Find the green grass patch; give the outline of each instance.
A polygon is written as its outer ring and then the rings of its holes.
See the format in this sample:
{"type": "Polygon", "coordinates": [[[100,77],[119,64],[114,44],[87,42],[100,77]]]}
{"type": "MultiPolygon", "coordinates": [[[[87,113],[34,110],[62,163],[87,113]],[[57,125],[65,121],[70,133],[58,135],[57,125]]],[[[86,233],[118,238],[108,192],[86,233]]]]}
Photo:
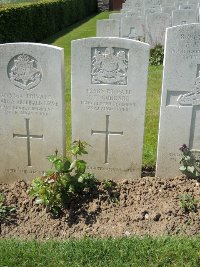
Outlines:
{"type": "Polygon", "coordinates": [[[29,241],[3,240],[0,241],[0,267],[60,267],[64,266],[83,267],[153,267],[196,267],[200,266],[200,237],[192,238],[173,238],[169,237],[156,239],[148,237],[142,238],[137,237],[133,238],[128,238],[101,240],[93,239],[85,239],[77,241],[65,241],[61,242],[51,241],[45,242],[29,241]]]}
{"type": "Polygon", "coordinates": [[[143,160],[143,165],[146,166],[155,166],[156,158],[157,147],[158,129],[159,122],[160,104],[160,99],[162,83],[162,71],[163,67],[161,66],[149,66],[148,83],[147,97],[146,104],[146,113],[145,124],[144,139],[143,160]]]}
{"type": "MultiPolygon", "coordinates": [[[[48,39],[44,41],[44,42],[58,46],[64,48],[65,54],[65,66],[66,88],[66,109],[67,119],[66,123],[67,135],[67,147],[68,151],[71,141],[71,86],[70,88],[71,81],[71,42],[72,40],[96,36],[96,21],[101,19],[105,19],[109,17],[109,12],[104,12],[97,15],[89,17],[84,20],[69,27],[64,31],[62,31],[48,39]]],[[[147,98],[146,113],[145,130],[144,143],[143,162],[143,166],[155,166],[156,159],[157,137],[158,133],[159,111],[160,101],[160,97],[162,78],[162,66],[157,67],[153,66],[149,66],[149,71],[148,85],[147,98]]]]}

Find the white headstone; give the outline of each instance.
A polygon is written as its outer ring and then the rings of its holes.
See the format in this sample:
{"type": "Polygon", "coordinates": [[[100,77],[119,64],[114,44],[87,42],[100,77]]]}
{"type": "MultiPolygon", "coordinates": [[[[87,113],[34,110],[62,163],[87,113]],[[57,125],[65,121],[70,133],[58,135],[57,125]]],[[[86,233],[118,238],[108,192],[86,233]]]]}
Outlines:
{"type": "Polygon", "coordinates": [[[154,6],[156,7],[148,8],[145,10],[145,15],[147,15],[157,13],[161,13],[162,11],[161,7],[159,6],[154,6]]]}
{"type": "Polygon", "coordinates": [[[188,0],[188,4],[193,4],[198,5],[200,1],[198,0],[188,0]]]}
{"type": "Polygon", "coordinates": [[[165,38],[166,27],[170,27],[170,15],[166,13],[153,13],[155,14],[151,14],[147,15],[146,20],[146,33],[145,42],[149,43],[152,46],[150,47],[155,47],[156,45],[160,45],[164,46],[165,38]]]}
{"type": "Polygon", "coordinates": [[[175,6],[175,0],[162,0],[162,5],[161,3],[162,7],[167,6],[175,6]]]}
{"type": "Polygon", "coordinates": [[[175,0],[175,5],[178,7],[181,5],[189,3],[188,2],[188,0],[175,0]]]}
{"type": "Polygon", "coordinates": [[[129,1],[124,2],[132,8],[132,9],[137,8],[144,8],[144,0],[133,0],[129,1]]]}
{"type": "Polygon", "coordinates": [[[125,12],[131,10],[132,10],[132,6],[125,3],[123,3],[122,6],[122,8],[120,12],[122,11],[125,12]]]}
{"type": "Polygon", "coordinates": [[[95,174],[97,178],[106,179],[118,179],[139,177],[141,173],[144,121],[147,81],[149,53],[149,45],[141,42],[120,38],[90,38],[80,40],[72,41],[72,132],[73,140],[79,138],[85,141],[91,145],[85,159],[88,163],[89,170],[95,174]],[[79,63],[84,61],[84,65],[79,63]]]}
{"type": "Polygon", "coordinates": [[[200,24],[189,24],[191,25],[186,25],[169,28],[167,30],[166,47],[165,54],[161,106],[158,147],[157,166],[156,175],[162,177],[171,177],[179,174],[180,161],[182,153],[180,153],[179,148],[182,144],[188,145],[190,149],[194,149],[200,155],[200,127],[199,121],[200,119],[200,93],[199,89],[200,79],[199,74],[200,76],[200,24]]]}
{"type": "Polygon", "coordinates": [[[147,9],[152,8],[156,6],[160,6],[161,4],[161,0],[144,0],[144,5],[146,10],[147,9]]]}
{"type": "Polygon", "coordinates": [[[0,45],[0,75],[1,79],[0,94],[0,144],[1,148],[0,171],[0,181],[9,182],[22,178],[28,179],[41,176],[44,171],[48,170],[51,166],[45,157],[54,153],[57,148],[60,154],[65,154],[65,127],[64,104],[64,56],[63,49],[56,47],[42,44],[26,43],[11,43],[0,45]]]}
{"type": "Polygon", "coordinates": [[[181,4],[180,6],[179,4],[179,9],[182,10],[182,9],[185,10],[196,10],[197,12],[197,5],[193,4],[181,4]]]}
{"type": "Polygon", "coordinates": [[[186,24],[196,23],[197,21],[197,16],[195,11],[193,10],[176,10],[172,12],[172,26],[174,26],[186,24]]]}
{"type": "Polygon", "coordinates": [[[126,38],[137,40],[144,41],[145,35],[145,22],[144,17],[132,16],[128,16],[124,17],[123,15],[121,22],[121,37],[126,38]]]}
{"type": "Polygon", "coordinates": [[[163,6],[162,9],[162,13],[166,13],[170,15],[171,18],[172,16],[172,11],[176,9],[175,8],[174,6],[163,6]]]}
{"type": "Polygon", "coordinates": [[[131,10],[130,10],[125,13],[126,16],[144,16],[145,12],[144,14],[144,9],[142,8],[135,8],[131,10]]]}
{"type": "Polygon", "coordinates": [[[117,20],[109,19],[105,19],[103,20],[97,20],[97,22],[96,27],[97,25],[96,32],[96,36],[99,37],[119,37],[120,33],[120,22],[117,20]]]}
{"type": "Polygon", "coordinates": [[[109,15],[109,19],[113,19],[116,20],[121,21],[122,14],[120,13],[112,13],[109,15]]]}

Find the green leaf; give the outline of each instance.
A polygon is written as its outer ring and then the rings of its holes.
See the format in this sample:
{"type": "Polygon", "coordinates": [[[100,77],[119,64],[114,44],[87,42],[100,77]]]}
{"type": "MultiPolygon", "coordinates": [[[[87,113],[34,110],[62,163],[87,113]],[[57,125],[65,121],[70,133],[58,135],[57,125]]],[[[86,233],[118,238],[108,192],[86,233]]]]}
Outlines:
{"type": "Polygon", "coordinates": [[[71,166],[71,162],[68,160],[67,160],[64,162],[63,169],[64,172],[69,172],[71,166]]]}
{"type": "Polygon", "coordinates": [[[51,155],[47,157],[48,160],[53,163],[57,160],[57,156],[55,155],[51,155]]]}
{"type": "Polygon", "coordinates": [[[38,204],[44,204],[44,201],[41,199],[39,198],[35,200],[35,203],[38,204]]]}
{"type": "Polygon", "coordinates": [[[57,160],[53,162],[55,163],[53,163],[55,167],[55,168],[58,172],[62,171],[64,166],[63,167],[63,163],[61,159],[57,159],[57,160]]]}
{"type": "Polygon", "coordinates": [[[84,181],[84,177],[83,176],[79,176],[78,179],[78,180],[79,183],[83,183],[84,181]]]}
{"type": "Polygon", "coordinates": [[[182,166],[178,169],[183,172],[186,171],[187,168],[184,166],[182,166]]]}
{"type": "Polygon", "coordinates": [[[86,162],[82,160],[77,160],[76,162],[77,172],[80,173],[84,173],[86,169],[86,162]]]}
{"type": "Polygon", "coordinates": [[[189,172],[194,173],[195,169],[194,166],[188,166],[187,169],[189,172]]]}

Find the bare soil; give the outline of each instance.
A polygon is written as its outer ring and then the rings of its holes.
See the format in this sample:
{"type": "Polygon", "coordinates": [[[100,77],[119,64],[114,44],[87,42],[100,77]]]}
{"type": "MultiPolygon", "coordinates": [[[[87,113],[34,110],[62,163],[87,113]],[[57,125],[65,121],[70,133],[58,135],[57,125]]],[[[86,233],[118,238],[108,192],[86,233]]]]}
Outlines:
{"type": "Polygon", "coordinates": [[[190,180],[183,176],[170,179],[164,179],[152,177],[146,177],[135,179],[131,181],[126,180],[119,182],[113,189],[105,190],[103,184],[99,182],[97,188],[83,194],[83,195],[73,199],[65,210],[63,215],[59,218],[52,218],[51,214],[46,212],[45,208],[40,205],[35,205],[34,201],[27,194],[28,185],[25,181],[20,181],[10,185],[4,184],[0,184],[0,191],[6,195],[7,200],[7,204],[16,207],[16,213],[5,220],[1,220],[0,229],[0,238],[43,239],[60,239],[90,237],[113,237],[139,235],[151,235],[155,236],[168,235],[186,235],[190,236],[199,234],[200,230],[200,201],[195,211],[189,210],[185,210],[181,207],[179,195],[189,194],[195,198],[200,200],[200,183],[196,180],[190,180]]]}

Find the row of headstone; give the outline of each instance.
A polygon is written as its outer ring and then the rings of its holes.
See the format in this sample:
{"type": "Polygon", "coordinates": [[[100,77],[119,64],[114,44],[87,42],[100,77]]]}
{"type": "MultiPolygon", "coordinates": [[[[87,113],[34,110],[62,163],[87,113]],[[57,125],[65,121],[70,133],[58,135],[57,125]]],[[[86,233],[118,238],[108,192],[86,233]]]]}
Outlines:
{"type": "Polygon", "coordinates": [[[194,8],[194,6],[199,4],[200,1],[198,0],[126,0],[124,4],[122,4],[122,9],[141,9],[146,11],[147,10],[152,9],[152,13],[153,11],[153,9],[158,9],[162,7],[169,6],[174,6],[183,9],[190,9],[194,8]]]}
{"type": "MultiPolygon", "coordinates": [[[[136,0],[133,0],[129,2],[127,6],[121,10],[121,13],[111,13],[108,20],[102,20],[97,22],[97,37],[119,37],[138,40],[148,42],[153,48],[157,45],[164,45],[166,28],[170,27],[184,24],[197,23],[199,20],[199,4],[198,2],[185,5],[187,1],[183,2],[177,1],[175,5],[175,1],[171,1],[172,6],[165,5],[170,3],[165,1],[161,7],[161,1],[148,1],[144,2],[136,0]],[[151,6],[151,12],[147,12],[151,6]]],[[[127,4],[127,2],[123,5],[127,4]]]]}
{"type": "MultiPolygon", "coordinates": [[[[72,41],[72,138],[84,140],[91,145],[85,159],[88,163],[88,169],[100,179],[118,179],[139,177],[141,173],[145,110],[149,53],[149,45],[142,42],[112,37],[114,38],[90,38],[72,41]]],[[[1,58],[0,67],[1,86],[0,91],[0,142],[1,148],[0,173],[0,181],[9,182],[22,178],[29,179],[40,175],[50,167],[46,158],[57,150],[61,154],[65,155],[64,78],[63,49],[47,45],[26,43],[0,44],[0,54],[1,58]]],[[[162,177],[168,177],[179,174],[179,163],[181,155],[179,153],[179,145],[186,143],[199,157],[200,135],[200,128],[198,119],[200,115],[200,92],[199,88],[200,80],[200,23],[169,28],[167,30],[161,107],[156,175],[162,177]]]]}

